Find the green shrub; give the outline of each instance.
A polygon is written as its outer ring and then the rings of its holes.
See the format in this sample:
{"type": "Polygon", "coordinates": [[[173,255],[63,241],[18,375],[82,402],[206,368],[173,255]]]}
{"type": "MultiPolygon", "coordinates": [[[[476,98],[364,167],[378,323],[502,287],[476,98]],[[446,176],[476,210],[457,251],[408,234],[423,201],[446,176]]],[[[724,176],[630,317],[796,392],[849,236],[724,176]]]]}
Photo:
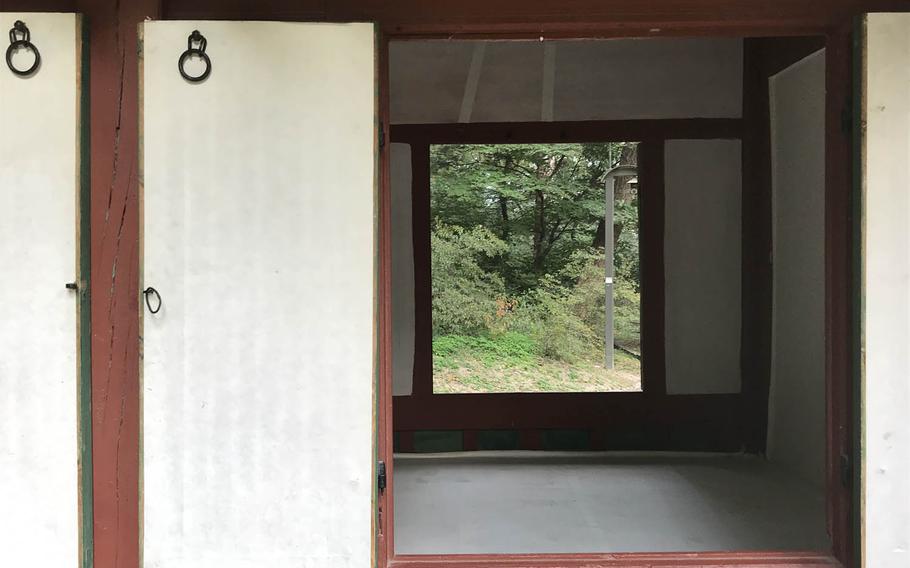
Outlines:
{"type": "Polygon", "coordinates": [[[627,283],[636,294],[640,292],[640,262],[638,220],[638,203],[637,198],[633,203],[617,202],[615,206],[615,220],[617,224],[622,224],[623,230],[614,245],[614,256],[615,280],[627,283]]]}
{"type": "Polygon", "coordinates": [[[614,289],[614,326],[615,342],[626,348],[635,351],[640,351],[640,312],[640,295],[631,282],[618,281],[614,289]]]}
{"type": "Polygon", "coordinates": [[[597,347],[601,349],[604,338],[604,331],[606,323],[606,290],[604,282],[605,270],[605,261],[603,249],[591,249],[576,252],[561,273],[561,279],[570,282],[570,288],[567,293],[567,307],[587,326],[598,343],[597,347]]]}
{"type": "Polygon", "coordinates": [[[532,363],[536,357],[537,347],[533,339],[526,335],[514,332],[509,332],[493,337],[485,336],[445,335],[433,338],[433,348],[434,362],[439,366],[446,367],[448,361],[454,358],[467,356],[472,357],[488,364],[501,363],[511,366],[532,363]]]}
{"type": "MultiPolygon", "coordinates": [[[[481,226],[468,229],[437,224],[432,234],[433,351],[440,365],[445,366],[448,357],[465,352],[486,363],[502,360],[527,361],[531,354],[572,363],[587,359],[598,359],[604,350],[606,307],[604,280],[605,261],[602,249],[577,250],[558,273],[541,277],[533,288],[516,300],[508,298],[502,278],[483,267],[506,250],[506,243],[481,226]]],[[[624,274],[617,273],[614,289],[614,321],[616,341],[628,348],[637,349],[640,342],[640,301],[637,284],[624,274]]]]}
{"type": "MultiPolygon", "coordinates": [[[[595,339],[594,349],[601,352],[604,347],[606,319],[606,298],[604,282],[605,263],[602,249],[594,249],[576,253],[560,274],[562,280],[574,282],[568,293],[567,304],[576,316],[584,322],[595,339]]],[[[614,277],[613,298],[614,303],[613,310],[614,340],[625,347],[634,350],[640,349],[640,295],[637,281],[630,279],[628,274],[617,272],[614,277]]]]}
{"type": "Polygon", "coordinates": [[[483,259],[495,257],[506,250],[506,243],[481,226],[467,229],[437,223],[431,234],[432,306],[433,334],[438,335],[453,334],[472,335],[486,332],[491,321],[495,320],[505,297],[504,285],[501,276],[485,270],[478,263],[483,259]]]}
{"type": "Polygon", "coordinates": [[[571,363],[588,356],[596,345],[597,336],[575,312],[578,300],[572,296],[571,290],[563,286],[553,276],[546,276],[540,280],[540,286],[528,294],[522,310],[516,316],[516,327],[533,339],[540,355],[553,359],[561,360],[571,363]]]}

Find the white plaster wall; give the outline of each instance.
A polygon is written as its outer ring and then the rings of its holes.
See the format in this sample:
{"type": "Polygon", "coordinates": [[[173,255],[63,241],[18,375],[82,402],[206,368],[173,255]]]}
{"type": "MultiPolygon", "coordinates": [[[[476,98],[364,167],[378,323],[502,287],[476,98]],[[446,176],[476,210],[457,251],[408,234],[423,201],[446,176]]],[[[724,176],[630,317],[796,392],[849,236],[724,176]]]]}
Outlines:
{"type": "Polygon", "coordinates": [[[420,123],[597,120],[679,118],[735,118],[741,116],[742,86],[742,39],[733,38],[656,38],[652,39],[527,41],[403,41],[390,43],[390,106],[392,123],[420,123]]]}
{"type": "Polygon", "coordinates": [[[741,384],[740,361],[741,317],[741,143],[737,140],[669,140],[665,147],[665,324],[667,393],[672,394],[707,394],[739,392],[741,384]]]}
{"type": "Polygon", "coordinates": [[[771,382],[769,404],[768,459],[779,463],[820,487],[824,485],[825,463],[825,254],[825,55],[822,49],[772,77],[769,82],[771,121],[773,268],[772,349],[771,382]]]}
{"type": "Polygon", "coordinates": [[[863,143],[864,191],[864,311],[863,316],[865,361],[863,375],[863,462],[864,566],[871,568],[902,568],[910,564],[910,398],[910,230],[910,60],[910,14],[869,14],[867,18],[863,109],[866,129],[863,143]]]}
{"type": "Polygon", "coordinates": [[[398,143],[390,144],[391,196],[392,222],[391,226],[392,274],[392,344],[393,396],[410,395],[412,391],[415,344],[415,292],[412,217],[412,177],[410,145],[398,143]]]}
{"type": "Polygon", "coordinates": [[[78,62],[79,21],[74,14],[27,14],[1,13],[0,28],[5,34],[19,18],[25,22],[44,60],[37,73],[25,79],[13,75],[4,64],[0,65],[0,272],[2,276],[0,316],[0,553],[6,566],[78,567],[77,398],[77,349],[76,294],[63,286],[76,279],[76,222],[78,146],[78,62]]]}
{"type": "Polygon", "coordinates": [[[144,566],[159,568],[368,567],[371,560],[374,445],[376,167],[374,26],[367,24],[329,24],[173,21],[144,23],[143,104],[144,144],[144,286],[156,286],[164,300],[159,314],[144,316],[143,441],[144,566]],[[176,62],[194,28],[205,34],[214,68],[208,80],[199,84],[186,83],[177,73],[176,62]]]}

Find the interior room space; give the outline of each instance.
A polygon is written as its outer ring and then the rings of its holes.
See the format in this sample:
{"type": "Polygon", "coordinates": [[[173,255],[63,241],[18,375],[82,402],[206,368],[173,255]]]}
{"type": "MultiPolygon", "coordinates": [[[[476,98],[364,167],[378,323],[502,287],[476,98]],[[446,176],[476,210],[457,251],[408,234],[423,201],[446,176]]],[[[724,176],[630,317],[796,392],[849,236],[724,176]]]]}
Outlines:
{"type": "Polygon", "coordinates": [[[768,550],[829,551],[826,511],[825,270],[825,54],[823,38],[704,38],[596,40],[414,40],[389,43],[393,411],[395,460],[391,472],[395,554],[573,553],[768,550]]]}

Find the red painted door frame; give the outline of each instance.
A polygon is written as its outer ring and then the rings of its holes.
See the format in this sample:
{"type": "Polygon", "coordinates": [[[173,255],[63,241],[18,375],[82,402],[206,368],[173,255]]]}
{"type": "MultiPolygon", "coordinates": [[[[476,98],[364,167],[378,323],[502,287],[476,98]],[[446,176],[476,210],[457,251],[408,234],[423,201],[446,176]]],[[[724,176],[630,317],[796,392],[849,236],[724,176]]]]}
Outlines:
{"type": "MultiPolygon", "coordinates": [[[[827,410],[826,479],[827,525],[834,547],[830,553],[792,551],[753,551],[686,553],[551,554],[533,555],[511,554],[475,555],[395,555],[394,550],[394,518],[392,507],[394,490],[393,429],[389,424],[379,425],[379,455],[389,466],[389,484],[379,503],[380,510],[385,510],[380,525],[383,537],[379,550],[379,564],[394,568],[497,568],[583,568],[683,566],[795,566],[852,566],[854,545],[852,528],[851,491],[841,483],[840,455],[852,455],[850,374],[851,320],[852,299],[850,285],[852,245],[851,224],[849,135],[840,130],[840,120],[832,121],[833,116],[838,116],[851,86],[849,38],[844,27],[799,30],[786,26],[770,25],[752,33],[757,37],[804,35],[824,35],[827,50],[826,109],[826,323],[826,406],[827,410]]],[[[434,29],[386,29],[381,46],[381,88],[388,85],[388,41],[415,39],[450,39],[460,35],[457,30],[447,33],[434,29]]],[[[380,249],[388,254],[379,261],[390,264],[390,182],[388,156],[386,151],[381,161],[383,169],[380,200],[386,219],[380,222],[380,249]]],[[[391,417],[391,337],[382,337],[380,341],[380,367],[388,373],[380,377],[380,416],[391,417]]],[[[583,28],[562,30],[556,37],[580,39],[599,37],[648,37],[654,30],[632,26],[616,34],[587,31],[583,28]]],[[[538,34],[505,31],[493,26],[472,28],[466,37],[497,39],[540,39],[538,34]]],[[[703,23],[674,36],[726,36],[729,31],[710,23],[703,23]]],[[[391,317],[390,274],[381,272],[380,314],[391,317]]],[[[386,132],[390,131],[387,91],[381,97],[380,115],[386,132]]],[[[380,329],[390,334],[390,322],[380,322],[380,329]]]]}

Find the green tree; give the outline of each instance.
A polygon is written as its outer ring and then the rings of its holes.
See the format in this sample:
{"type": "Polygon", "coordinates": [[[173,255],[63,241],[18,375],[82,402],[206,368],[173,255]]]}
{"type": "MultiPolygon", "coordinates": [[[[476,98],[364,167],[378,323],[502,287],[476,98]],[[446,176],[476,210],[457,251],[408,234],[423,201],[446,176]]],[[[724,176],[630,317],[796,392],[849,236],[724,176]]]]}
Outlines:
{"type": "MultiPolygon", "coordinates": [[[[533,289],[546,274],[559,274],[577,251],[603,248],[604,230],[604,174],[619,163],[634,164],[636,145],[624,143],[599,144],[554,144],[436,145],[431,147],[431,205],[433,216],[446,224],[467,229],[479,226],[486,227],[507,245],[502,252],[479,259],[477,264],[485,270],[498,274],[511,294],[521,294],[533,289]]],[[[615,209],[617,213],[613,236],[619,262],[636,262],[626,275],[637,279],[637,223],[627,222],[637,217],[637,197],[627,191],[618,193],[615,209]]]]}
{"type": "Polygon", "coordinates": [[[432,306],[433,334],[479,334],[486,333],[499,308],[499,304],[505,296],[505,287],[502,279],[497,273],[488,271],[481,267],[480,262],[504,253],[507,244],[481,225],[468,229],[460,227],[437,224],[431,233],[432,306]]]}

